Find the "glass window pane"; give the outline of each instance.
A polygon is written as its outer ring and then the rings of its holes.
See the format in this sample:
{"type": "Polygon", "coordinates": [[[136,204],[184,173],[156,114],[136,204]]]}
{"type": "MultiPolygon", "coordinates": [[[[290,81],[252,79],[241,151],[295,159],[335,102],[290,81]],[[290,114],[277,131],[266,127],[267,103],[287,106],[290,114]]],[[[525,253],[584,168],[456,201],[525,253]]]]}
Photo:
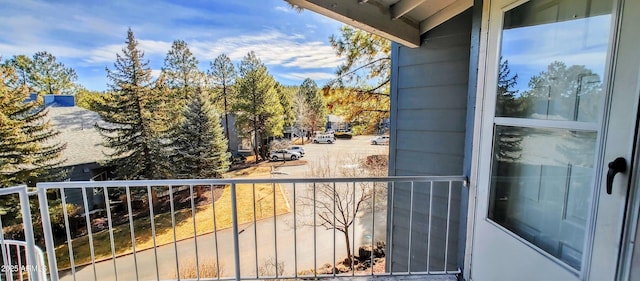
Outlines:
{"type": "Polygon", "coordinates": [[[496,116],[552,120],[591,122],[598,122],[601,109],[603,93],[603,80],[609,40],[612,4],[610,0],[575,0],[561,1],[533,0],[507,12],[504,16],[497,96],[496,116]]]}
{"type": "Polygon", "coordinates": [[[505,126],[496,126],[494,137],[494,156],[492,170],[490,207],[489,218],[547,252],[579,270],[581,264],[586,225],[591,196],[594,155],[597,133],[555,129],[528,128],[505,126]]]}

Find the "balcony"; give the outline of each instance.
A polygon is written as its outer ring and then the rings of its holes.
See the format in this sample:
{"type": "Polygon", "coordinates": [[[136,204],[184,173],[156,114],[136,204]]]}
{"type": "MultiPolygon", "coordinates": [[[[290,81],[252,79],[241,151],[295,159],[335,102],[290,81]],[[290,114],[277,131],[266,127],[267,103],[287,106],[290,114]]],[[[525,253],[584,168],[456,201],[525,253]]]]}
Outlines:
{"type": "MultiPolygon", "coordinates": [[[[4,232],[2,239],[3,271],[0,279],[7,280],[306,280],[333,279],[358,280],[455,280],[460,271],[460,227],[464,222],[464,213],[460,211],[460,194],[466,183],[465,176],[446,177],[327,178],[283,179],[230,179],[72,182],[40,183],[35,191],[30,192],[23,186],[3,189],[0,196],[19,199],[20,206],[27,206],[31,200],[32,208],[20,208],[23,226],[18,238],[4,232]]],[[[5,226],[10,219],[0,215],[0,223],[5,226]]]]}

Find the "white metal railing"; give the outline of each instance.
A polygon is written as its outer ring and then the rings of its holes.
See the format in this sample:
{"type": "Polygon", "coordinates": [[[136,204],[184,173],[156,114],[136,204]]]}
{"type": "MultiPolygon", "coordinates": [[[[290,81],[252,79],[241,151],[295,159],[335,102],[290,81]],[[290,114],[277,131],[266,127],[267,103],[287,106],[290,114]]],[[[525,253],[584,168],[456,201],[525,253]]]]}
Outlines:
{"type": "Polygon", "coordinates": [[[2,238],[0,242],[0,246],[2,250],[2,261],[1,270],[6,279],[11,281],[16,280],[47,280],[46,275],[46,269],[43,251],[38,246],[31,248],[29,247],[25,241],[10,240],[6,240],[2,238]],[[27,256],[30,254],[35,255],[36,260],[34,264],[29,262],[27,256]],[[31,253],[28,251],[31,249],[35,250],[31,253]]]}
{"type": "Polygon", "coordinates": [[[44,256],[41,250],[36,246],[34,237],[31,213],[29,205],[29,196],[26,186],[17,186],[0,189],[0,198],[6,199],[9,196],[18,195],[18,201],[17,203],[22,220],[22,231],[26,241],[18,241],[5,239],[2,216],[0,216],[0,228],[3,232],[0,236],[0,251],[2,255],[2,264],[0,264],[0,280],[2,280],[4,275],[5,280],[13,281],[14,280],[32,280],[41,281],[46,280],[46,269],[44,265],[44,256]]]}
{"type": "Polygon", "coordinates": [[[453,230],[461,215],[454,215],[456,195],[466,183],[466,176],[443,177],[327,178],[285,179],[222,179],[72,182],[38,183],[37,190],[51,280],[279,280],[309,278],[406,275],[451,275],[461,273],[455,262],[457,234],[453,230]],[[54,233],[52,215],[47,197],[47,193],[57,193],[62,202],[63,228],[54,233]],[[81,210],[76,213],[70,213],[67,204],[76,204],[81,210]],[[205,228],[211,229],[206,235],[198,232],[205,228]],[[191,233],[185,238],[180,232],[191,233]],[[193,259],[192,265],[184,264],[193,259]]]}

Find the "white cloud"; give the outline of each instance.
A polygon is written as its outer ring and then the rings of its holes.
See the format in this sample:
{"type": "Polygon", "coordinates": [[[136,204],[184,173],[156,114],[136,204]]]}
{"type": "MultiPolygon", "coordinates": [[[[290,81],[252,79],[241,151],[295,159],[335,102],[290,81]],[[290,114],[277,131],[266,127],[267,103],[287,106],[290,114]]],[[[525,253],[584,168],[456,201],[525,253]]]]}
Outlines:
{"type": "Polygon", "coordinates": [[[285,73],[278,75],[281,77],[286,79],[295,80],[305,80],[303,79],[309,78],[313,80],[325,80],[332,79],[336,77],[335,74],[328,73],[322,72],[288,72],[290,73],[285,73]]]}
{"type": "Polygon", "coordinates": [[[167,53],[171,48],[172,42],[161,41],[151,40],[138,40],[139,44],[139,48],[145,52],[145,56],[146,54],[153,55],[157,55],[159,54],[166,55],[167,53]]]}
{"type": "Polygon", "coordinates": [[[152,69],[151,72],[151,76],[153,80],[154,78],[154,80],[159,78],[160,76],[162,71],[159,69],[152,69]]]}
{"type": "Polygon", "coordinates": [[[342,62],[341,58],[336,56],[335,52],[331,46],[325,43],[317,41],[309,41],[305,42],[303,35],[299,34],[290,35],[284,34],[278,31],[269,31],[254,35],[246,35],[224,38],[215,42],[197,42],[192,45],[194,47],[192,50],[195,54],[210,60],[220,54],[225,53],[233,60],[241,60],[249,51],[254,51],[259,58],[267,65],[281,65],[285,67],[312,68],[335,68],[342,62]]]}
{"type": "Polygon", "coordinates": [[[117,45],[114,44],[110,45],[104,46],[90,51],[88,56],[85,59],[86,62],[91,63],[95,63],[114,62],[116,59],[116,54],[121,51],[123,45],[117,45]]]}
{"type": "Polygon", "coordinates": [[[291,8],[283,6],[277,6],[273,9],[280,12],[289,13],[293,13],[295,12],[293,8],[291,8]]]}

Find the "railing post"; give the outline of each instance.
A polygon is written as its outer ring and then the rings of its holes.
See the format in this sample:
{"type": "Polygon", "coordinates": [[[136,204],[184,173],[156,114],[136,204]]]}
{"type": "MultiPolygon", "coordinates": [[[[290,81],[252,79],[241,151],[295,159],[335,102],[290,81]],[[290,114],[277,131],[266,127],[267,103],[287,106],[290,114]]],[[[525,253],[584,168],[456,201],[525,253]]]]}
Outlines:
{"type": "Polygon", "coordinates": [[[231,193],[231,203],[233,235],[234,241],[234,252],[235,274],[235,280],[239,281],[241,277],[240,266],[240,262],[239,239],[239,234],[237,213],[236,190],[236,183],[232,182],[230,191],[231,193]]]}
{"type": "MultiPolygon", "coordinates": [[[[55,253],[55,247],[52,234],[52,229],[50,220],[50,216],[48,207],[46,193],[46,189],[42,188],[38,188],[37,192],[43,227],[43,235],[45,239],[45,243],[49,267],[51,281],[57,281],[59,280],[57,263],[55,253]]],[[[63,208],[67,208],[64,205],[63,208]]]]}
{"type": "Polygon", "coordinates": [[[37,265],[36,252],[36,248],[33,229],[32,219],[30,209],[29,199],[26,186],[19,191],[19,198],[21,207],[25,238],[26,246],[27,244],[26,251],[29,274],[30,279],[38,281],[40,278],[37,271],[44,270],[39,268],[33,268],[37,265]]]}

